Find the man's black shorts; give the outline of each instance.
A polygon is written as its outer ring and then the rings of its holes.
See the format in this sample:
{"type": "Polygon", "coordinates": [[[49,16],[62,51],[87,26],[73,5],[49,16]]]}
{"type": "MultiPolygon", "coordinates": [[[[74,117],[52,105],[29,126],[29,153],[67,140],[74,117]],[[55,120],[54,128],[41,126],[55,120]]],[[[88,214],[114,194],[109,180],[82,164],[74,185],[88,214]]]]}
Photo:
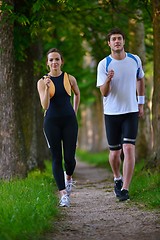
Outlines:
{"type": "Polygon", "coordinates": [[[129,143],[135,145],[137,135],[138,127],[138,112],[132,112],[134,113],[129,113],[117,115],[104,115],[105,118],[105,122],[106,132],[109,148],[111,150],[118,150],[122,148],[122,144],[127,143],[129,143]]]}

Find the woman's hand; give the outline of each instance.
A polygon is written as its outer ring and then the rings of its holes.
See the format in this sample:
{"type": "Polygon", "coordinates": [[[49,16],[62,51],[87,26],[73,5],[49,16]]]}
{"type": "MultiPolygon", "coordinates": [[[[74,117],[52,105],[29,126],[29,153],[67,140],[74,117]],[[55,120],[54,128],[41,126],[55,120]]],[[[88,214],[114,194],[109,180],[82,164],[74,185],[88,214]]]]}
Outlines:
{"type": "Polygon", "coordinates": [[[44,82],[47,88],[47,90],[50,86],[50,84],[51,80],[49,76],[45,76],[44,78],[44,82]]]}

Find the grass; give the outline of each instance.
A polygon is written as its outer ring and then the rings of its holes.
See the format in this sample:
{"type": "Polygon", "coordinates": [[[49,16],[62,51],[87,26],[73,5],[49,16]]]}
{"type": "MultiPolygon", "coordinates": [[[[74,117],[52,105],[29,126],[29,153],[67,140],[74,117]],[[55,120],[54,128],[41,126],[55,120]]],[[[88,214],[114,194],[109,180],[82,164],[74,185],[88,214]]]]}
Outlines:
{"type": "Polygon", "coordinates": [[[104,167],[109,169],[110,168],[108,160],[108,153],[107,151],[97,152],[89,152],[78,149],[77,150],[77,156],[80,160],[88,163],[95,166],[104,168],[104,167]]]}
{"type": "Polygon", "coordinates": [[[22,180],[4,181],[0,181],[0,240],[22,240],[36,239],[44,232],[49,230],[52,225],[51,225],[54,218],[58,217],[59,213],[57,206],[58,206],[58,201],[56,193],[56,189],[51,172],[49,163],[48,162],[46,170],[43,174],[38,171],[35,171],[29,174],[27,178],[22,180]]]}
{"type": "Polygon", "coordinates": [[[151,209],[159,209],[160,211],[160,173],[156,170],[145,169],[145,163],[146,162],[142,161],[136,165],[135,170],[135,171],[131,185],[130,191],[133,197],[134,201],[136,201],[147,207],[151,209]]]}
{"type": "MultiPolygon", "coordinates": [[[[60,214],[60,211],[58,207],[58,202],[57,189],[52,176],[51,167],[51,162],[47,161],[46,164],[46,171],[43,173],[36,171],[31,172],[26,179],[19,179],[11,181],[0,181],[0,240],[34,240],[41,239],[44,233],[50,230],[53,226],[53,222],[57,220],[60,214]]],[[[160,175],[158,171],[151,172],[151,170],[146,170],[144,161],[142,161],[136,165],[130,189],[131,200],[135,203],[153,209],[160,210],[160,175]]],[[[97,153],[93,153],[77,150],[77,157],[80,159],[98,167],[102,167],[111,170],[108,161],[108,152],[106,151],[97,153]]]]}
{"type": "MultiPolygon", "coordinates": [[[[145,163],[143,160],[139,163],[136,163],[134,173],[130,187],[130,191],[131,201],[139,203],[139,205],[143,206],[149,209],[155,209],[160,211],[160,174],[158,171],[154,170],[146,169],[145,167],[145,163]]],[[[94,153],[83,151],[78,149],[77,152],[77,157],[81,160],[98,167],[104,167],[110,171],[111,171],[111,169],[108,160],[108,151],[104,151],[96,153],[94,153]]]]}

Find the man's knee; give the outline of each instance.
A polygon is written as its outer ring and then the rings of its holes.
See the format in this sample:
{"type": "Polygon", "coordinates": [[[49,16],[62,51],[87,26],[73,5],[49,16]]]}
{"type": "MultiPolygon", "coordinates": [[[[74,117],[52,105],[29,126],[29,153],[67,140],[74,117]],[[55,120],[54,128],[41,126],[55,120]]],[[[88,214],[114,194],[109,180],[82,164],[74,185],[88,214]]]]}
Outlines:
{"type": "Polygon", "coordinates": [[[115,151],[110,151],[110,155],[109,153],[110,156],[110,159],[119,159],[120,158],[121,150],[117,150],[115,151]]]}
{"type": "Polygon", "coordinates": [[[130,151],[134,151],[135,149],[135,145],[131,144],[123,144],[123,149],[124,153],[126,150],[127,152],[130,151]]]}

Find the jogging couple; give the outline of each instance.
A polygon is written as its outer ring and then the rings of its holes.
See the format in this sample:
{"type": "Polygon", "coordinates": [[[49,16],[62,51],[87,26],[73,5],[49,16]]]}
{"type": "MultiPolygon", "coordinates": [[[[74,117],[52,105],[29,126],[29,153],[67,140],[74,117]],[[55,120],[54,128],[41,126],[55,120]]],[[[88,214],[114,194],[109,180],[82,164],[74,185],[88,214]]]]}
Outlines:
{"type": "MultiPolygon", "coordinates": [[[[109,160],[114,178],[114,192],[119,201],[125,201],[129,199],[129,188],[133,173],[135,164],[135,146],[138,127],[138,119],[143,116],[143,106],[145,102],[145,98],[144,93],[145,89],[144,84],[144,74],[140,58],[136,55],[126,53],[124,49],[125,41],[125,37],[122,31],[116,28],[111,30],[108,35],[108,44],[111,50],[111,54],[100,61],[97,70],[97,84],[103,97],[103,104],[106,133],[109,149],[109,160]],[[123,174],[120,173],[121,157],[122,150],[124,155],[123,166],[123,174]]],[[[75,155],[78,131],[78,127],[76,115],[78,110],[80,99],[80,92],[75,77],[63,72],[61,68],[64,62],[61,52],[57,49],[53,48],[48,51],[47,56],[47,65],[50,71],[38,81],[37,86],[42,107],[46,110],[44,121],[44,133],[52,155],[52,165],[53,173],[60,195],[60,206],[65,207],[69,207],[71,190],[74,183],[72,177],[76,164],[75,155]],[[74,95],[73,107],[70,102],[71,94],[71,89],[74,95]],[[64,156],[65,172],[64,174],[62,160],[62,151],[64,156]]]]}

